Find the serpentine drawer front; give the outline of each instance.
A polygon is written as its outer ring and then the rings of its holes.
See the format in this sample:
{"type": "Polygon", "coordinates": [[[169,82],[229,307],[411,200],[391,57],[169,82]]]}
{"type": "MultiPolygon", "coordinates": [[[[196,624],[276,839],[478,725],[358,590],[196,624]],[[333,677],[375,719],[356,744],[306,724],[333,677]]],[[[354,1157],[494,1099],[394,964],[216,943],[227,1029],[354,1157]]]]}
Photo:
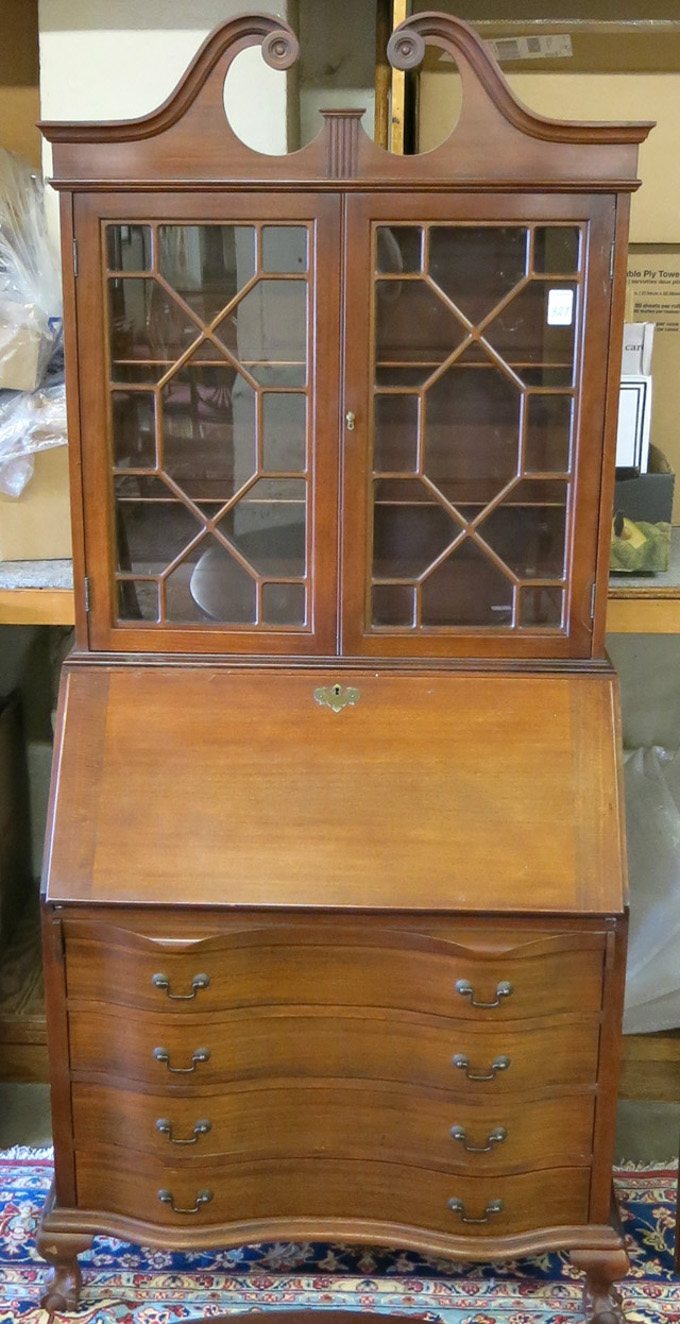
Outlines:
{"type": "Polygon", "coordinates": [[[372,1160],[357,1163],[327,1158],[246,1161],[226,1166],[210,1160],[180,1166],[109,1150],[86,1149],[76,1153],[76,1172],[79,1204],[84,1208],[101,1209],[146,1221],[186,1228],[199,1224],[239,1222],[244,1225],[273,1217],[323,1219],[353,1217],[408,1227],[428,1227],[462,1236],[477,1233],[492,1236],[544,1226],[575,1225],[588,1219],[590,1176],[588,1168],[552,1169],[509,1176],[473,1177],[372,1160]]]}
{"type": "Polygon", "coordinates": [[[335,1078],[331,1083],[323,1079],[251,1081],[210,1089],[196,1085],[150,1092],[82,1082],[73,1083],[74,1132],[78,1150],[104,1146],[133,1150],[170,1163],[193,1163],[215,1158],[233,1161],[313,1157],[317,1155],[347,1159],[374,1159],[378,1151],[385,1162],[471,1174],[586,1165],[591,1161],[595,1099],[593,1088],[536,1099],[526,1095],[489,1100],[481,1089],[472,1098],[422,1085],[335,1078]]]}
{"type": "Polygon", "coordinates": [[[419,931],[415,920],[410,930],[381,925],[331,924],[321,918],[314,924],[269,925],[182,944],[159,935],[153,939],[104,925],[67,928],[67,991],[72,1003],[85,1001],[186,1014],[226,1011],[231,1008],[280,1004],[334,1005],[405,1009],[478,1022],[482,1012],[490,1024],[564,1012],[600,1011],[605,938],[602,933],[523,935],[500,926],[494,935],[495,949],[482,946],[479,931],[473,928],[468,939],[464,924],[440,937],[419,931]]]}

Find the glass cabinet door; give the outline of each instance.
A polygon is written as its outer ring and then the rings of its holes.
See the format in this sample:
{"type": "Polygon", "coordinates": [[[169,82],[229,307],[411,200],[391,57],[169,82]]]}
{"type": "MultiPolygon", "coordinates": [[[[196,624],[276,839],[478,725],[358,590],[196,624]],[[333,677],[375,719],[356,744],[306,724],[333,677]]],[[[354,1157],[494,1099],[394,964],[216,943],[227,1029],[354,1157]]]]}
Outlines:
{"type": "MultiPolygon", "coordinates": [[[[103,290],[99,415],[110,438],[105,474],[87,476],[107,497],[106,593],[94,582],[94,631],[114,646],[127,647],[133,631],[136,647],[263,651],[318,651],[332,647],[334,583],[324,582],[324,566],[334,566],[324,544],[333,545],[336,501],[326,476],[337,441],[328,427],[318,429],[325,407],[315,382],[337,398],[333,367],[315,330],[315,305],[320,296],[337,305],[337,254],[319,274],[318,247],[336,223],[334,200],[283,201],[276,220],[257,216],[257,200],[221,200],[222,216],[140,216],[138,200],[123,216],[99,218],[103,290]]],[[[90,548],[98,535],[90,528],[90,548]]]]}
{"type": "Polygon", "coordinates": [[[579,520],[575,494],[586,482],[599,494],[609,309],[587,305],[586,291],[604,252],[601,234],[594,244],[591,229],[605,220],[566,200],[536,206],[530,219],[514,220],[517,206],[500,199],[489,200],[499,218],[449,217],[460,201],[446,198],[427,221],[380,215],[380,202],[355,200],[351,251],[366,250],[370,269],[358,273],[350,295],[349,327],[360,327],[361,276],[370,301],[365,342],[348,347],[347,403],[357,421],[344,441],[346,526],[344,647],[346,651],[563,655],[589,646],[589,625],[572,611],[595,569],[597,504],[579,520]],[[368,391],[359,386],[360,360],[368,363],[368,391]]]}

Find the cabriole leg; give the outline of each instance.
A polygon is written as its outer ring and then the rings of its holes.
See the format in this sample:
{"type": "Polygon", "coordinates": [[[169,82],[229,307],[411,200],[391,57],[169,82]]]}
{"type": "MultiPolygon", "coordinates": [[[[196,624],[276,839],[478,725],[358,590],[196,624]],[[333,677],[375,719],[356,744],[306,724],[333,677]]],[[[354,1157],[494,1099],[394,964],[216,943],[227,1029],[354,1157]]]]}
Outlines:
{"type": "Polygon", "coordinates": [[[575,1267],[584,1271],[586,1275],[583,1300],[586,1324],[623,1324],[625,1319],[621,1305],[621,1299],[613,1284],[625,1277],[629,1269],[629,1259],[625,1250],[572,1250],[571,1261],[575,1267]]]}
{"type": "Polygon", "coordinates": [[[86,1234],[53,1233],[40,1229],[37,1238],[38,1253],[47,1261],[51,1268],[46,1281],[45,1291],[41,1299],[41,1305],[44,1310],[57,1312],[72,1311],[77,1308],[82,1278],[77,1256],[91,1246],[93,1237],[86,1234]]]}

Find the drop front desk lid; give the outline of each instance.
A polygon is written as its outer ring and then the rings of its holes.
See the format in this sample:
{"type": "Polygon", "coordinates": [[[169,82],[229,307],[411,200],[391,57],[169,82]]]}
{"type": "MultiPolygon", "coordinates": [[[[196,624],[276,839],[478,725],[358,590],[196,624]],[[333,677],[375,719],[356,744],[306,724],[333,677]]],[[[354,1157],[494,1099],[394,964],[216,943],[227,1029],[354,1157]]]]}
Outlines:
{"type": "Polygon", "coordinates": [[[47,899],[59,902],[523,911],[612,913],[622,908],[622,863],[614,680],[609,673],[512,675],[232,669],[206,666],[96,666],[77,663],[66,669],[62,687],[45,876],[47,899]],[[338,683],[357,692],[356,701],[337,712],[315,699],[315,690],[338,683]]]}

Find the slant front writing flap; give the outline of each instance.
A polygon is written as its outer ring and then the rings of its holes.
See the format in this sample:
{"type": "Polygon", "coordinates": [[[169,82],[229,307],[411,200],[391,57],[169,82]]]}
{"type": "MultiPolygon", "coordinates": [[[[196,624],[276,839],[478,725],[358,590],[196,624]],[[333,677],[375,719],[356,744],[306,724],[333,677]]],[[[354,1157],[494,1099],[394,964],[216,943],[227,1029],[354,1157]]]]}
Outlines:
{"type": "Polygon", "coordinates": [[[243,670],[203,667],[132,668],[76,666],[65,674],[55,766],[59,771],[45,881],[49,900],[209,905],[349,907],[616,913],[623,904],[613,680],[609,675],[501,675],[243,670]]]}

